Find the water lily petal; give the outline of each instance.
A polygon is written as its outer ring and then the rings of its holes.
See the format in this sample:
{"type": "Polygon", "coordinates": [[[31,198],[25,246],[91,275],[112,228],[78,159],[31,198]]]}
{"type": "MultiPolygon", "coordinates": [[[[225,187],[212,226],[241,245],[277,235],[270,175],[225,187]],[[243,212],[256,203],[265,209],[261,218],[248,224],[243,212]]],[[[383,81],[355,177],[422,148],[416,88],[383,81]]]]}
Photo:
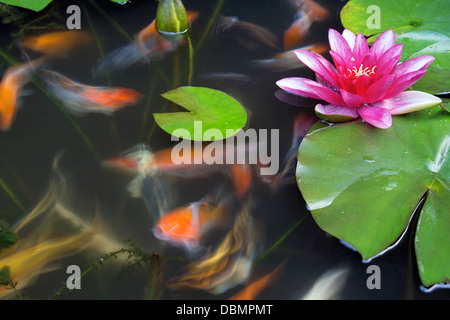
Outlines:
{"type": "Polygon", "coordinates": [[[380,58],[377,63],[376,73],[378,77],[379,78],[385,75],[385,74],[389,74],[393,72],[393,71],[396,67],[401,57],[403,49],[403,44],[398,44],[388,49],[380,58]]]}
{"type": "Polygon", "coordinates": [[[419,70],[412,72],[402,75],[395,79],[388,90],[385,94],[383,98],[386,99],[390,98],[396,95],[410,87],[420,79],[426,72],[426,70],[419,70]]]}
{"type": "Polygon", "coordinates": [[[368,87],[369,87],[377,80],[367,75],[361,75],[354,81],[354,85],[355,85],[357,91],[355,93],[363,97],[365,96],[368,87]]]}
{"type": "Polygon", "coordinates": [[[395,45],[395,36],[394,31],[389,29],[380,34],[373,44],[370,50],[376,54],[377,59],[379,59],[383,53],[387,51],[390,48],[395,45]]]}
{"type": "Polygon", "coordinates": [[[365,102],[363,97],[356,94],[351,93],[346,91],[342,89],[339,90],[339,91],[343,100],[344,100],[346,106],[353,107],[355,107],[365,102]]]}
{"type": "Polygon", "coordinates": [[[392,118],[391,114],[389,110],[382,107],[374,106],[363,106],[358,108],[358,112],[361,117],[368,123],[376,127],[384,129],[389,128],[392,124],[392,118]]]}
{"type": "MultiPolygon", "coordinates": [[[[370,70],[371,68],[372,70],[373,66],[377,66],[377,58],[375,53],[371,52],[369,52],[364,58],[362,62],[363,66],[365,67],[369,67],[370,70]]],[[[375,69],[376,71],[376,68],[375,69]]]]}
{"type": "Polygon", "coordinates": [[[276,83],[280,88],[289,93],[309,98],[317,99],[321,100],[322,99],[309,88],[311,87],[306,86],[304,83],[305,78],[293,77],[288,77],[290,78],[285,78],[278,81],[276,83]]]}
{"type": "Polygon", "coordinates": [[[374,102],[380,100],[391,85],[395,79],[395,76],[391,75],[388,75],[380,79],[367,88],[364,98],[364,103],[369,103],[374,102]]]}
{"type": "Polygon", "coordinates": [[[347,64],[345,60],[337,53],[331,50],[329,52],[332,58],[338,72],[338,74],[344,73],[347,68],[347,64]]]}
{"type": "Polygon", "coordinates": [[[376,106],[384,108],[389,110],[391,114],[395,115],[407,113],[412,112],[434,106],[439,104],[443,101],[441,99],[433,95],[424,92],[411,90],[402,92],[395,96],[389,99],[386,99],[373,103],[372,106],[376,106]]]}
{"type": "Polygon", "coordinates": [[[339,106],[331,104],[326,105],[316,104],[315,111],[318,117],[324,120],[331,122],[344,122],[353,120],[359,118],[359,115],[356,108],[353,108],[345,106],[339,106]]]}
{"type": "Polygon", "coordinates": [[[358,94],[357,89],[357,88],[353,82],[348,78],[347,77],[342,75],[338,75],[338,80],[342,89],[346,90],[346,91],[351,93],[358,94]]]}
{"type": "Polygon", "coordinates": [[[361,64],[365,57],[369,52],[369,47],[366,38],[362,35],[364,34],[359,33],[356,37],[355,44],[353,50],[352,55],[358,65],[361,64]]]}
{"type": "Polygon", "coordinates": [[[398,65],[392,74],[397,75],[401,75],[407,73],[414,72],[412,71],[422,70],[428,67],[435,59],[433,56],[425,55],[426,56],[421,56],[410,59],[398,65]]]}
{"type": "Polygon", "coordinates": [[[352,31],[348,29],[344,29],[343,33],[342,34],[343,37],[347,42],[351,50],[353,50],[355,44],[356,36],[352,31]]]}
{"type": "Polygon", "coordinates": [[[299,60],[312,70],[319,75],[332,86],[337,86],[336,80],[337,76],[332,65],[325,59],[319,55],[315,53],[308,50],[298,49],[293,52],[297,55],[299,60]]]}
{"type": "Polygon", "coordinates": [[[327,74],[326,74],[328,81],[327,81],[332,87],[337,88],[339,87],[339,85],[337,77],[337,72],[335,68],[328,60],[323,57],[319,55],[318,58],[321,63],[326,70],[327,70],[327,74]],[[329,75],[329,80],[328,78],[329,75]]]}
{"type": "Polygon", "coordinates": [[[320,99],[324,100],[332,104],[339,105],[345,105],[345,104],[341,96],[337,93],[328,87],[312,80],[305,79],[304,83],[308,88],[309,86],[310,91],[320,97],[320,99]]]}
{"type": "Polygon", "coordinates": [[[337,31],[333,29],[330,29],[328,34],[330,47],[332,51],[338,52],[344,60],[349,61],[351,61],[350,60],[352,56],[352,49],[351,49],[349,44],[345,38],[337,31]]]}

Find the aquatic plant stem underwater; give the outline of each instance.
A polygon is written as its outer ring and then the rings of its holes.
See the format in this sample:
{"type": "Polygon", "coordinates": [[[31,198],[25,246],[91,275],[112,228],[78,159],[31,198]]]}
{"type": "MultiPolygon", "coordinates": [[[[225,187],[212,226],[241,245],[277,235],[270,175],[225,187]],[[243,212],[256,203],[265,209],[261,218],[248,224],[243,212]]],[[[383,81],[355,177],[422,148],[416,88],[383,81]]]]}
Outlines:
{"type": "Polygon", "coordinates": [[[193,71],[194,65],[194,51],[191,38],[190,31],[189,29],[186,34],[186,39],[188,44],[189,52],[189,69],[187,85],[190,86],[192,82],[193,71]]]}
{"type": "Polygon", "coordinates": [[[289,235],[299,227],[306,218],[310,216],[310,214],[306,214],[301,218],[294,224],[284,233],[269,247],[256,258],[254,263],[256,264],[260,262],[269,256],[289,235]]]}
{"type": "Polygon", "coordinates": [[[12,289],[16,295],[17,300],[25,300],[19,289],[17,287],[17,282],[14,281],[10,276],[10,269],[8,266],[4,266],[0,271],[0,286],[5,286],[9,289],[12,289]]]}
{"type": "Polygon", "coordinates": [[[31,195],[31,191],[17,171],[8,161],[4,156],[0,155],[0,161],[2,169],[14,180],[22,191],[22,193],[26,199],[28,203],[32,202],[33,197],[31,195]]]}
{"type": "MultiPolygon", "coordinates": [[[[105,263],[111,260],[117,260],[119,255],[126,255],[126,259],[128,263],[128,267],[131,268],[144,262],[145,263],[151,260],[152,255],[147,253],[138,247],[134,241],[128,240],[130,243],[129,247],[125,247],[109,253],[105,254],[100,257],[85,270],[80,276],[80,281],[92,271],[98,271],[100,266],[104,266],[105,263]]],[[[60,295],[69,290],[65,282],[53,295],[49,297],[49,300],[53,300],[59,297],[60,295]]]]}
{"type": "Polygon", "coordinates": [[[19,208],[23,211],[25,211],[26,210],[19,199],[15,194],[8,186],[3,180],[1,176],[0,177],[0,185],[2,188],[16,205],[19,208]]]}
{"type": "Polygon", "coordinates": [[[195,48],[195,51],[198,52],[200,48],[203,44],[211,29],[219,13],[223,6],[224,2],[224,0],[218,0],[216,4],[215,8],[202,35],[195,48]]]}

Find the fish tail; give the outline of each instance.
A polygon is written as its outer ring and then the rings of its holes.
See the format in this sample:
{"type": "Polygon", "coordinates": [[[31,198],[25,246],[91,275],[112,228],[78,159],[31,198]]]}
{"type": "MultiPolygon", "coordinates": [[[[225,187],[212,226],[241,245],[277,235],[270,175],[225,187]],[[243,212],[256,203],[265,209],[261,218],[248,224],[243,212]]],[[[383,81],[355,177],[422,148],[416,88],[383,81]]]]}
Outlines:
{"type": "Polygon", "coordinates": [[[94,78],[104,76],[107,72],[111,72],[115,71],[122,70],[140,61],[146,61],[146,57],[138,47],[132,42],[117,49],[108,54],[92,71],[94,78]]]}

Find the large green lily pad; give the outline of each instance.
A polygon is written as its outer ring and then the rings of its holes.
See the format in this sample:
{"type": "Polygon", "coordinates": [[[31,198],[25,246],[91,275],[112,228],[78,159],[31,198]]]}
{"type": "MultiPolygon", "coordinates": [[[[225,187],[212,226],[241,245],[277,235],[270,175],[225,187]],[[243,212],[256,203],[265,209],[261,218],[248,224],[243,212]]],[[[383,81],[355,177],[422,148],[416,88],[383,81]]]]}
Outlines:
{"type": "Polygon", "coordinates": [[[355,122],[325,126],[321,124],[314,126],[303,140],[299,148],[297,171],[298,186],[316,222],[323,230],[348,243],[360,253],[363,259],[368,260],[378,255],[394,244],[405,231],[410,223],[412,215],[422,198],[427,195],[425,203],[419,217],[415,243],[417,254],[417,261],[422,282],[426,286],[447,281],[450,276],[450,234],[449,189],[450,169],[449,153],[450,141],[449,114],[439,106],[402,116],[394,116],[392,127],[386,130],[375,128],[363,122],[355,122]]]}
{"type": "Polygon", "coordinates": [[[390,0],[350,0],[341,11],[341,20],[344,27],[349,29],[356,33],[361,33],[367,36],[377,35],[386,30],[391,28],[397,35],[416,30],[421,30],[439,32],[444,34],[450,37],[450,21],[448,18],[450,15],[450,7],[447,0],[398,0],[394,1],[390,0]],[[379,6],[380,21],[380,29],[370,29],[371,25],[366,22],[373,13],[366,9],[373,5],[379,6]]]}
{"type": "Polygon", "coordinates": [[[410,58],[426,55],[432,55],[435,59],[430,66],[427,67],[427,73],[417,83],[412,86],[414,90],[427,92],[431,94],[446,93],[450,93],[450,39],[432,44],[413,54],[410,58]]]}
{"type": "Polygon", "coordinates": [[[410,58],[412,55],[428,46],[438,42],[450,40],[450,38],[442,33],[426,31],[413,31],[400,35],[396,37],[396,44],[403,44],[403,49],[401,58],[400,63],[410,58]]]}
{"type": "Polygon", "coordinates": [[[441,107],[448,112],[450,112],[450,98],[443,98],[445,97],[441,98],[442,100],[441,107]]]}
{"type": "Polygon", "coordinates": [[[198,141],[208,141],[224,139],[233,135],[243,128],[247,121],[247,113],[243,106],[235,99],[224,92],[218,90],[202,87],[195,87],[187,86],[178,88],[162,94],[163,97],[189,110],[189,112],[180,112],[154,113],[155,122],[164,130],[172,135],[186,139],[198,141]]]}

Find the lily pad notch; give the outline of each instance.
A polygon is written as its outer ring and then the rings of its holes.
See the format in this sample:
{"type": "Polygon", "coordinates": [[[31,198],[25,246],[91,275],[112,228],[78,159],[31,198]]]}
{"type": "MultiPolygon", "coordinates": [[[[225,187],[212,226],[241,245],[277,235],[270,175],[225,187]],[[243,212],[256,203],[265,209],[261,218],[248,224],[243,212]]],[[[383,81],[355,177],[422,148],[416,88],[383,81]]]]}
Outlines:
{"type": "Polygon", "coordinates": [[[247,122],[247,112],[240,102],[226,93],[219,90],[203,87],[184,86],[186,87],[180,87],[162,94],[162,97],[188,110],[188,112],[177,112],[153,113],[156,122],[163,130],[172,135],[180,138],[198,141],[212,141],[225,139],[236,134],[244,127],[247,122]]]}

